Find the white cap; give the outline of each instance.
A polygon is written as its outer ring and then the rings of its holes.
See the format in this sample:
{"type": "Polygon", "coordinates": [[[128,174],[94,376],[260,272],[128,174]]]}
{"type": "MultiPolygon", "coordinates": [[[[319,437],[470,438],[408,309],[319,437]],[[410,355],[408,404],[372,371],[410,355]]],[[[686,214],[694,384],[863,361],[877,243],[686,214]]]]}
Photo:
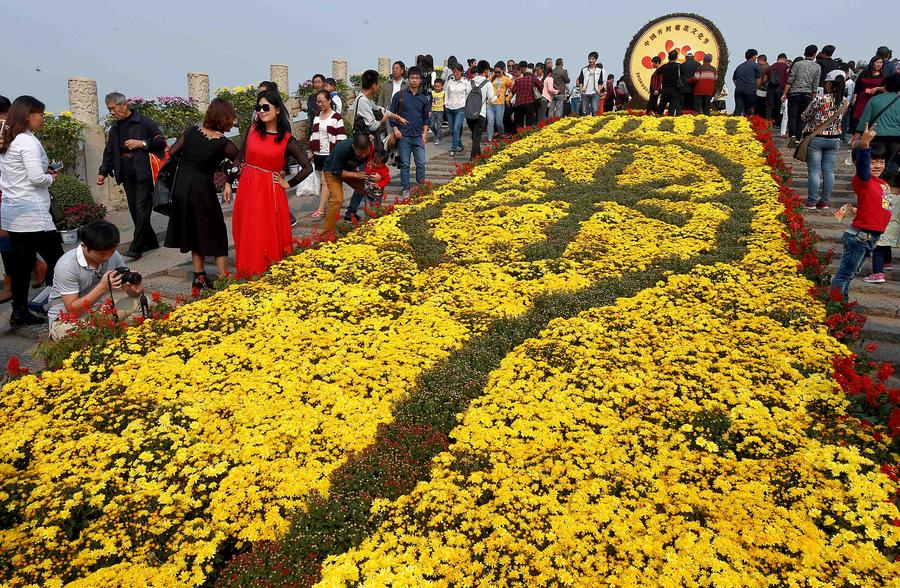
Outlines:
{"type": "Polygon", "coordinates": [[[825,82],[833,82],[839,77],[846,77],[846,74],[841,70],[832,70],[826,75],[825,82]]]}

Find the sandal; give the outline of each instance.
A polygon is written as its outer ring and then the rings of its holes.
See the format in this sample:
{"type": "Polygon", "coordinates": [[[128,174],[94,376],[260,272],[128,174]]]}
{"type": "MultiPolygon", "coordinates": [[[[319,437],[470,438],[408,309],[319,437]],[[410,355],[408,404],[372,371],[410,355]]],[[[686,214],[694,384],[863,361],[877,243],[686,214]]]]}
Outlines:
{"type": "Polygon", "coordinates": [[[210,281],[208,276],[205,271],[201,272],[194,272],[194,277],[192,283],[192,288],[198,289],[210,289],[213,287],[210,281]]]}
{"type": "Polygon", "coordinates": [[[321,218],[324,216],[324,212],[318,210],[313,212],[308,215],[309,218],[321,218]]]}

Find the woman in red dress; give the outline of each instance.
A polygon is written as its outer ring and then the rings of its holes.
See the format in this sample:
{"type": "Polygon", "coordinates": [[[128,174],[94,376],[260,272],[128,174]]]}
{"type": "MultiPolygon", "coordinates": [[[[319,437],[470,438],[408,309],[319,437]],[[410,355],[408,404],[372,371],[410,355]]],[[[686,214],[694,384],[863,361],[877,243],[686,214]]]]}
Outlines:
{"type": "Polygon", "coordinates": [[[256,107],[258,117],[248,132],[237,161],[242,170],[233,215],[233,234],[235,246],[236,272],[240,277],[261,274],[273,263],[281,260],[293,248],[286,189],[296,185],[313,172],[313,168],[301,146],[291,134],[287,110],[277,92],[269,90],[259,94],[256,107]],[[297,160],[301,166],[300,172],[288,181],[284,179],[283,172],[288,156],[297,160]]]}

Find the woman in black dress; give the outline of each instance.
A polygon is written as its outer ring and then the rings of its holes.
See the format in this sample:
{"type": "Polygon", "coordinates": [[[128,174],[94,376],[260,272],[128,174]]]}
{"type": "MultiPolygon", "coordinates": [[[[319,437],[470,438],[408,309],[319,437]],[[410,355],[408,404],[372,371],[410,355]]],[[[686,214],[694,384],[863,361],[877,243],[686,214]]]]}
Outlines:
{"type": "MultiPolygon", "coordinates": [[[[204,268],[205,257],[214,257],[220,277],[227,273],[228,235],[224,217],[214,184],[214,176],[225,160],[234,160],[238,154],[238,148],[222,134],[233,128],[236,113],[232,104],[217,97],[209,105],[202,124],[187,129],[170,149],[170,165],[178,165],[172,191],[173,204],[165,240],[165,247],[178,248],[184,253],[191,251],[194,273],[193,288],[206,288],[212,286],[204,268]]],[[[230,203],[231,195],[230,183],[225,184],[225,200],[230,203]]]]}

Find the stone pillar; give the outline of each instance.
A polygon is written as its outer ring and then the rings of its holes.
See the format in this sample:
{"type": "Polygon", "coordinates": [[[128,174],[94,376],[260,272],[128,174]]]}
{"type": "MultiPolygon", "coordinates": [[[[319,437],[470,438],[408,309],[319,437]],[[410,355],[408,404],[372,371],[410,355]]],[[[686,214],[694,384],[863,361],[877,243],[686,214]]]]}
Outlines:
{"type": "Polygon", "coordinates": [[[270,66],[270,77],[269,79],[277,84],[280,91],[289,95],[292,93],[289,87],[288,70],[288,66],[283,64],[274,64],[270,66]]]}
{"type": "Polygon", "coordinates": [[[389,57],[378,57],[378,71],[380,75],[387,77],[391,76],[391,61],[389,57]]]}
{"type": "Polygon", "coordinates": [[[348,68],[346,60],[332,60],[332,76],[337,82],[342,80],[346,82],[348,78],[348,68]]]}
{"type": "Polygon", "coordinates": [[[188,97],[195,100],[200,111],[205,113],[210,103],[210,93],[209,78],[208,74],[197,72],[190,72],[187,74],[188,90],[188,97]]]}
{"type": "Polygon", "coordinates": [[[102,158],[106,142],[105,130],[99,123],[98,91],[96,81],[88,78],[76,77],[68,79],[69,110],[73,113],[73,117],[85,125],[82,152],[75,172],[89,187],[95,201],[106,206],[110,210],[119,210],[127,206],[123,191],[109,178],[103,186],[98,186],[95,180],[102,158]]]}

